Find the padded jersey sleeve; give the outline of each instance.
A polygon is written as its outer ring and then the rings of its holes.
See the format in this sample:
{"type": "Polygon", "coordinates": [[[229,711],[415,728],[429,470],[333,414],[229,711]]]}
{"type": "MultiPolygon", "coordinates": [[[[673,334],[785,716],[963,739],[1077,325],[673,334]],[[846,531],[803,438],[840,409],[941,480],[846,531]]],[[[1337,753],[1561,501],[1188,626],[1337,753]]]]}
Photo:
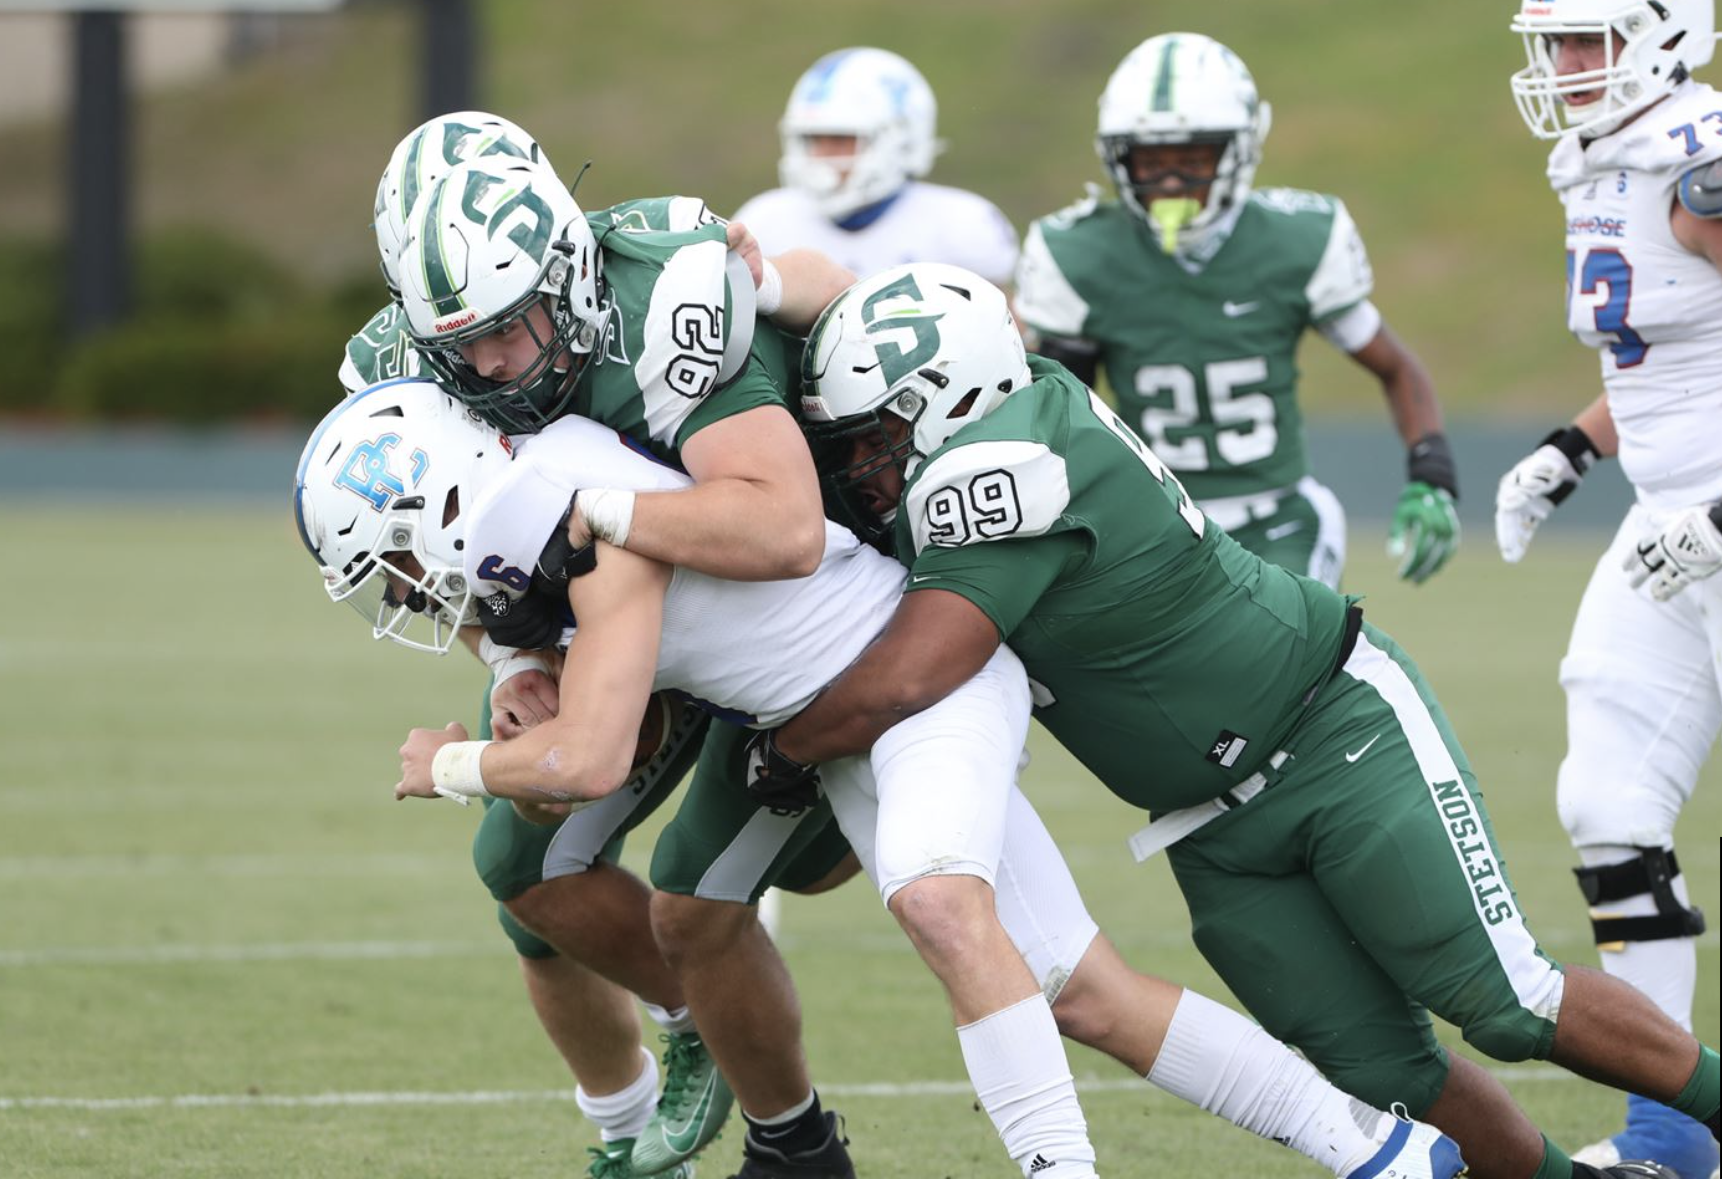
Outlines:
{"type": "Polygon", "coordinates": [[[541,553],[569,506],[572,495],[582,487],[608,487],[646,491],[683,489],[691,484],[686,476],[640,452],[615,431],[585,419],[570,417],[556,421],[539,434],[518,443],[520,449],[505,475],[480,492],[465,526],[465,574],[477,597],[486,598],[500,592],[516,597],[525,590],[541,553]]]}
{"type": "Polygon", "coordinates": [[[1333,208],[1330,233],[1324,251],[1306,286],[1305,294],[1309,304],[1311,321],[1319,325],[1363,302],[1371,295],[1373,288],[1373,271],[1361,236],[1344,203],[1337,198],[1330,198],[1333,208]]]}
{"type": "Polygon", "coordinates": [[[983,439],[939,453],[915,475],[902,506],[915,558],[905,592],[936,587],[958,593],[987,613],[1004,636],[1014,630],[1050,584],[1088,551],[1087,537],[1071,528],[1065,513],[1071,499],[1065,460],[1042,442],[1021,439],[983,439]]]}

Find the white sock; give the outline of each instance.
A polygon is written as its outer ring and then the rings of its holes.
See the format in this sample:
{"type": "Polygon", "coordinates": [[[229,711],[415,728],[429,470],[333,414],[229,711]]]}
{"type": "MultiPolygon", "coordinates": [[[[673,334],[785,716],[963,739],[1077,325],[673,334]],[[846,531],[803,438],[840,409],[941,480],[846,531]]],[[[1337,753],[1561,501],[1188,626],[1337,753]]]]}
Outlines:
{"type": "MultiPolygon", "coordinates": [[[[1621,944],[1622,950],[1599,950],[1601,965],[1608,974],[1628,982],[1652,1000],[1668,1016],[1690,1032],[1697,973],[1695,938],[1673,938],[1621,944]]],[[[1592,916],[1645,917],[1658,913],[1654,897],[1648,893],[1605,903],[1591,910],[1592,916]]],[[[1632,861],[1640,855],[1636,847],[1595,847],[1578,848],[1581,862],[1588,867],[1632,861]]],[[[1691,904],[1683,873],[1671,881],[1674,896],[1684,907],[1691,904]]]]}
{"type": "Polygon", "coordinates": [[[1147,1080],[1163,1089],[1264,1138],[1284,1143],[1342,1177],[1373,1157],[1393,1130],[1394,1118],[1337,1090],[1303,1059],[1239,1013],[1186,989],[1174,1014],[1163,1045],[1147,1080]]]}
{"type": "Polygon", "coordinates": [[[672,1011],[649,1003],[643,1003],[647,1013],[665,1032],[673,1035],[694,1032],[696,1027],[689,1008],[684,1005],[672,1011]]]}
{"type": "Polygon", "coordinates": [[[744,1118],[755,1124],[768,1127],[785,1125],[794,1121],[811,1109],[817,1097],[815,1092],[811,1089],[805,1099],[784,1111],[768,1117],[759,1117],[743,1110],[744,1118]]]}
{"type": "Polygon", "coordinates": [[[984,1109],[993,1121],[1008,1154],[1034,1180],[1052,1177],[1094,1177],[1095,1158],[1060,1035],[1050,1008],[1043,995],[1035,995],[956,1030],[971,1081],[984,1109]]]}
{"type": "Polygon", "coordinates": [[[593,1096],[577,1086],[575,1095],[577,1106],[599,1129],[604,1142],[635,1138],[642,1132],[656,1110],[658,1097],[659,1071],[656,1058],[642,1047],[643,1064],[639,1077],[622,1090],[609,1095],[593,1096]]]}

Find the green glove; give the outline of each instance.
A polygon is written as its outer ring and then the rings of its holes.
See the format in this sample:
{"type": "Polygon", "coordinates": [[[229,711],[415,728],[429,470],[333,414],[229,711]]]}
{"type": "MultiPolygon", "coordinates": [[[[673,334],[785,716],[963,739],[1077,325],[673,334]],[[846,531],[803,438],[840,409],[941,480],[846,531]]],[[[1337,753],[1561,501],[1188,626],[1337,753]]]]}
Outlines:
{"type": "Polygon", "coordinates": [[[1419,585],[1440,569],[1457,549],[1460,537],[1460,527],[1453,496],[1446,491],[1421,481],[1412,481],[1403,491],[1394,510],[1387,547],[1388,556],[1399,558],[1398,576],[1419,585]]]}

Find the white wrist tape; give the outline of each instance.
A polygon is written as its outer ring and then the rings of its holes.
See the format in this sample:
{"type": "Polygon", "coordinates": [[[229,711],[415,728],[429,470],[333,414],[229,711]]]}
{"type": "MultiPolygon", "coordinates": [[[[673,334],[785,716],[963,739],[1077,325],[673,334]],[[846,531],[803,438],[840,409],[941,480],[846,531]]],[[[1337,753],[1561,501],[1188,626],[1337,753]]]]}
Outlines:
{"type": "Polygon", "coordinates": [[[483,780],[480,766],[483,750],[493,743],[489,741],[461,741],[446,744],[434,755],[431,769],[434,791],[445,798],[454,798],[464,803],[469,798],[489,797],[490,793],[483,780]]]}
{"type": "Polygon", "coordinates": [[[493,690],[518,674],[529,671],[538,671],[549,677],[552,673],[550,662],[546,659],[535,654],[520,653],[501,660],[492,666],[493,678],[493,690]]]}
{"type": "Polygon", "coordinates": [[[602,539],[618,547],[625,547],[631,526],[635,503],[635,494],[632,490],[610,489],[584,489],[576,494],[576,507],[594,537],[602,539]]]}
{"type": "Polygon", "coordinates": [[[756,301],[756,313],[768,317],[775,314],[781,309],[784,296],[784,288],[782,276],[771,260],[765,259],[762,264],[762,276],[757,290],[756,301]]]}

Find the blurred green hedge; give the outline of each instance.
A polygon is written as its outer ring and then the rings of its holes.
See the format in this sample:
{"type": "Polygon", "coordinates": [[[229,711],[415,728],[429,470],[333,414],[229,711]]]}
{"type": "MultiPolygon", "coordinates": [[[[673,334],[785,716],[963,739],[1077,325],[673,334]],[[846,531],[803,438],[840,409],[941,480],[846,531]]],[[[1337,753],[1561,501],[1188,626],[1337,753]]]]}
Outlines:
{"type": "Polygon", "coordinates": [[[316,421],[343,393],[336,375],[345,342],[388,298],[380,280],[367,272],[331,291],[310,291],[290,272],[248,245],[205,230],[177,229],[139,241],[133,272],[133,314],[124,325],[73,343],[65,314],[63,246],[0,238],[0,411],[71,420],[151,419],[190,424],[287,418],[316,421]]]}

